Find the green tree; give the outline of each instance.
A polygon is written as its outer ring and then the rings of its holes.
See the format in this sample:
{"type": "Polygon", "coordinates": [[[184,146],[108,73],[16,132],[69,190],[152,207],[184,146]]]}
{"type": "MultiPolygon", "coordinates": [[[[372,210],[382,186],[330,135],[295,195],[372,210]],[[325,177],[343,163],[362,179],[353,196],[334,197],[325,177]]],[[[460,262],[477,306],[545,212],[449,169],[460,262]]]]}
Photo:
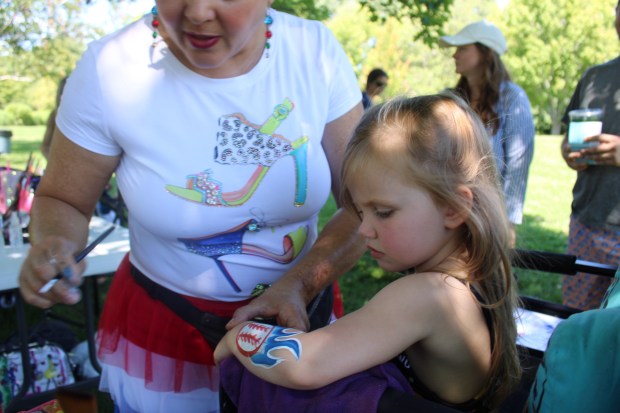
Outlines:
{"type": "Polygon", "coordinates": [[[561,118],[580,76],[587,67],[610,59],[618,55],[618,38],[613,27],[615,0],[512,0],[507,8],[502,26],[508,42],[509,50],[505,58],[513,79],[525,89],[530,99],[536,119],[538,130],[556,134],[561,132],[561,118]]]}
{"type": "Polygon", "coordinates": [[[72,71],[87,42],[103,34],[99,28],[89,26],[81,18],[85,5],[83,0],[19,0],[0,7],[0,109],[10,103],[24,103],[34,110],[43,111],[50,111],[55,103],[55,97],[58,82],[72,71]]]}
{"type": "Polygon", "coordinates": [[[327,4],[319,4],[314,0],[274,0],[273,7],[278,10],[293,14],[310,19],[317,20],[324,20],[329,16],[330,10],[327,4]]]}
{"type": "Polygon", "coordinates": [[[378,21],[385,22],[390,16],[399,19],[397,20],[407,19],[411,22],[419,22],[415,36],[416,40],[420,39],[426,44],[431,45],[435,43],[440,35],[443,34],[443,25],[449,20],[451,8],[454,0],[359,0],[359,3],[370,11],[372,21],[378,21]]]}
{"type": "Polygon", "coordinates": [[[0,0],[0,47],[5,48],[18,48],[21,43],[26,40],[31,33],[37,33],[39,30],[39,26],[32,17],[37,13],[37,7],[39,7],[44,3],[33,4],[33,0],[20,0],[16,1],[6,0],[0,0]]]}
{"type": "MultiPolygon", "coordinates": [[[[343,3],[326,23],[341,43],[355,70],[359,80],[360,88],[364,87],[367,73],[375,67],[382,67],[388,72],[390,79],[389,85],[380,98],[384,99],[397,95],[414,95],[434,93],[456,84],[457,78],[451,56],[453,49],[441,49],[436,46],[437,37],[430,45],[418,38],[422,22],[388,17],[383,21],[372,21],[370,12],[367,8],[361,7],[357,1],[350,0],[343,3]]],[[[453,15],[445,24],[446,30],[451,33],[456,31],[469,22],[487,17],[494,20],[499,12],[495,0],[469,0],[465,2],[458,2],[453,5],[453,15]]]]}

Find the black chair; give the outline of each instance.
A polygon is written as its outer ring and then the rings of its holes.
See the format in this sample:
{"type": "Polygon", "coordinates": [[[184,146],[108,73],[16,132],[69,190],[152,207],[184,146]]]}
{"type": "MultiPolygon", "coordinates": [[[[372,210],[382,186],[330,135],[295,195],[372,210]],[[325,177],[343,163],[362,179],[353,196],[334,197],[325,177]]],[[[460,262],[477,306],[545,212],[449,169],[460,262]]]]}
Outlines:
{"type": "MultiPolygon", "coordinates": [[[[515,249],[512,262],[514,267],[536,271],[574,276],[579,272],[608,277],[614,277],[618,267],[580,259],[573,255],[530,250],[515,249]]],[[[498,410],[499,413],[519,413],[524,412],[532,383],[533,383],[538,367],[542,360],[545,352],[520,346],[522,354],[521,362],[523,370],[523,375],[517,390],[505,400],[498,410]]],[[[581,310],[560,304],[542,300],[534,297],[520,296],[522,307],[535,312],[549,315],[563,319],[580,312],[581,310]]]]}

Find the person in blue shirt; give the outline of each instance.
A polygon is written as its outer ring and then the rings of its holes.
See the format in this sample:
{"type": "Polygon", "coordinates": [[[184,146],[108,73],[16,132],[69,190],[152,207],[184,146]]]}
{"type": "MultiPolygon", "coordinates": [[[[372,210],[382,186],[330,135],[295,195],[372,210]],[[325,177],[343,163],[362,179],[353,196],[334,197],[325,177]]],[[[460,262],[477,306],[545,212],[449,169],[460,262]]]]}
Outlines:
{"type": "Polygon", "coordinates": [[[444,47],[457,47],[453,56],[457,73],[461,75],[454,91],[465,99],[480,117],[491,137],[491,143],[500,174],[509,219],[513,226],[513,246],[515,242],[514,226],[522,223],[523,211],[530,163],[533,158],[535,130],[528,97],[524,90],[512,81],[509,74],[502,61],[500,56],[507,51],[506,40],[499,28],[486,20],[482,20],[468,25],[456,34],[451,36],[445,36],[440,39],[440,45],[444,47]]]}
{"type": "Polygon", "coordinates": [[[375,68],[368,74],[367,79],[366,87],[362,94],[362,100],[363,106],[365,110],[374,104],[373,103],[372,99],[380,94],[384,91],[388,84],[388,75],[383,69],[379,68],[375,68]]]}

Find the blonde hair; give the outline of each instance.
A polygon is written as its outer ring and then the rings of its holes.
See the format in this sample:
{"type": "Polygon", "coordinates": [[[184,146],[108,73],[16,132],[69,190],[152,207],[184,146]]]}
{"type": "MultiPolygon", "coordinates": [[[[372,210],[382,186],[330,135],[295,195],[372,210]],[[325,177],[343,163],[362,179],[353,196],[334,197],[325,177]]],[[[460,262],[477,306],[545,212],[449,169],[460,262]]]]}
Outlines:
{"type": "Polygon", "coordinates": [[[484,395],[485,403],[490,407],[496,406],[518,383],[521,373],[516,342],[516,325],[513,312],[517,304],[516,284],[511,271],[510,248],[510,224],[506,214],[498,173],[486,130],[475,113],[461,98],[450,92],[435,95],[394,99],[370,109],[365,113],[348,146],[342,168],[343,193],[342,200],[345,208],[355,211],[348,187],[351,178],[359,171],[372,165],[389,164],[402,170],[403,176],[410,178],[412,185],[428,192],[437,205],[450,207],[467,218],[461,227],[464,250],[463,266],[469,277],[467,281],[480,296],[481,305],[489,309],[492,321],[492,348],[490,372],[484,395]],[[462,196],[458,188],[466,186],[473,193],[473,202],[462,196]]]}

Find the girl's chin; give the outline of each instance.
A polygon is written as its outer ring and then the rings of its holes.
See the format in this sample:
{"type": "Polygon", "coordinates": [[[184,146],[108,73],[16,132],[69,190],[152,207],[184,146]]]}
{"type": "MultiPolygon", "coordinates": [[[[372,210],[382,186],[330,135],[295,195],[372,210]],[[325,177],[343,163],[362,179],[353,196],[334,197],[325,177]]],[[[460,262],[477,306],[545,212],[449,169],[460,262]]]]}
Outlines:
{"type": "Polygon", "coordinates": [[[382,261],[377,260],[377,265],[382,269],[385,271],[389,272],[400,273],[406,273],[408,272],[410,268],[405,266],[399,265],[392,263],[380,262],[382,261]]]}

